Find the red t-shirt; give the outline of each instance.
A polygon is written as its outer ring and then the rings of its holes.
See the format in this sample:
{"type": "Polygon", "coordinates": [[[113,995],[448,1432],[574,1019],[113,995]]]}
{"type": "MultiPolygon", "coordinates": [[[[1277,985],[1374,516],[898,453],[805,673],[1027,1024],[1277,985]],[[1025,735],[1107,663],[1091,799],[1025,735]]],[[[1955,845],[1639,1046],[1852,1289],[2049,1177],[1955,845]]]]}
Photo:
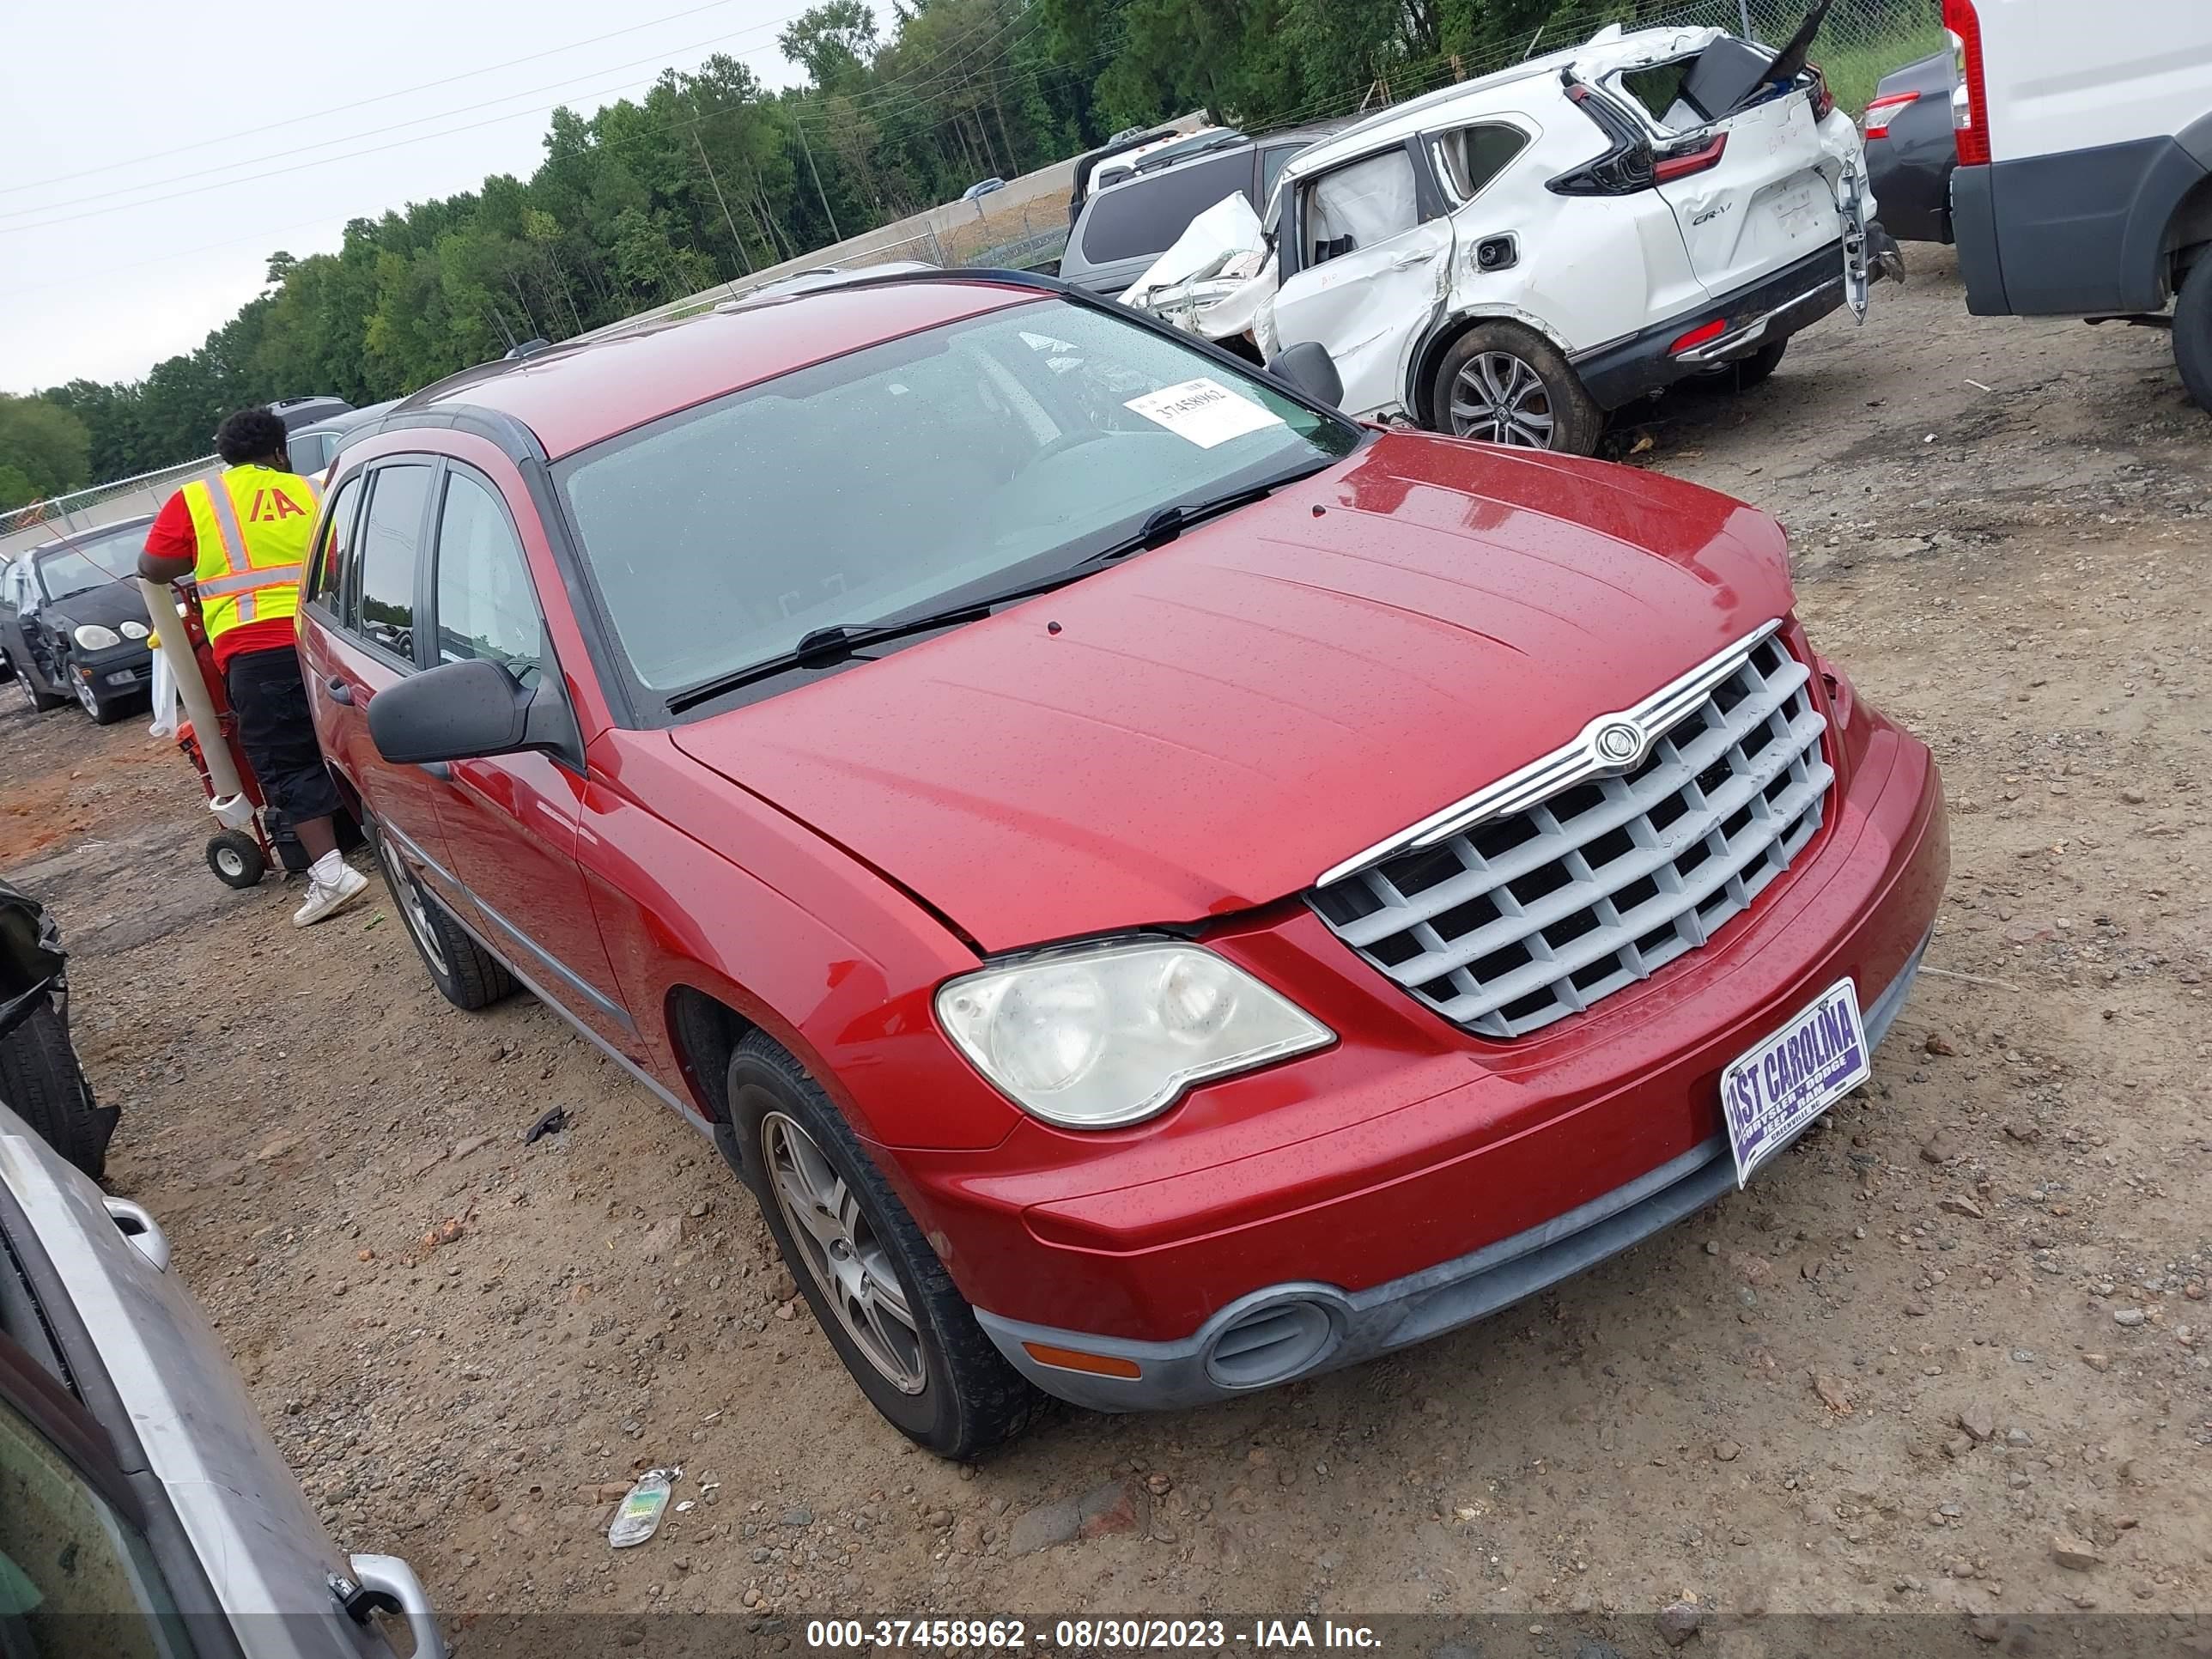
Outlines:
{"type": "MultiPolygon", "coordinates": [[[[210,643],[217,670],[226,670],[232,657],[246,653],[279,648],[295,648],[296,624],[295,617],[286,617],[241,623],[224,632],[210,643]]],[[[180,489],[173,494],[156,515],[149,530],[144,550],[158,558],[197,560],[198,541],[191,512],[180,489]]]]}

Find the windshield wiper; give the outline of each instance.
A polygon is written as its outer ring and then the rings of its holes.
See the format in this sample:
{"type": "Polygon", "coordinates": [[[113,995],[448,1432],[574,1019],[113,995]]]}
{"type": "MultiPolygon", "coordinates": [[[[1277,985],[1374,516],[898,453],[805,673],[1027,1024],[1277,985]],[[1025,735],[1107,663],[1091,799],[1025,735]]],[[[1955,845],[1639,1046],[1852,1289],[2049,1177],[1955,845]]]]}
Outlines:
{"type": "Polygon", "coordinates": [[[845,659],[868,647],[987,618],[998,608],[1069,585],[1095,573],[1098,568],[1139,552],[1170,544],[1192,526],[1265,498],[1278,488],[1333,465],[1338,458],[1329,457],[1307,468],[1194,502],[1168,504],[1151,513],[1135,533],[1086,556],[1075,565],[1042,579],[912,617],[879,623],[835,624],[810,630],[788,650],[670,696],[665,705],[670,713],[678,714],[743,688],[796,669],[820,666],[845,659]]]}
{"type": "Polygon", "coordinates": [[[671,714],[678,714],[742,688],[795,669],[819,666],[849,657],[867,647],[988,618],[997,607],[1069,584],[1090,571],[1063,570],[1047,579],[993,593],[952,606],[898,621],[870,624],[835,624],[811,630],[788,650],[671,696],[665,704],[671,714]]]}
{"type": "Polygon", "coordinates": [[[1156,549],[1175,541],[1185,530],[1206,520],[1263,499],[1292,477],[1273,479],[1191,503],[1170,503],[1151,513],[1135,533],[1086,556],[1081,562],[1083,568],[1115,562],[1137,552],[1156,549]]]}

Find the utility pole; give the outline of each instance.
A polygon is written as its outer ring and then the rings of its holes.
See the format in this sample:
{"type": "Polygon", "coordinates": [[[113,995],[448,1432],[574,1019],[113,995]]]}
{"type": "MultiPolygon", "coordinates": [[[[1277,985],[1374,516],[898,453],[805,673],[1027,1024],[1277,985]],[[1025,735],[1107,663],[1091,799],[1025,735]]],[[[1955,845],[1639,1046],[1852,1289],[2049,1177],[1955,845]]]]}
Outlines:
{"type": "Polygon", "coordinates": [[[833,234],[833,242],[843,240],[830,206],[805,136],[804,124],[798,105],[794,104],[793,112],[794,123],[811,173],[817,186],[817,193],[833,234]]]}
{"type": "Polygon", "coordinates": [[[752,268],[743,247],[743,243],[706,151],[695,119],[693,134],[695,144],[716,197],[747,275],[751,275],[752,268]]]}

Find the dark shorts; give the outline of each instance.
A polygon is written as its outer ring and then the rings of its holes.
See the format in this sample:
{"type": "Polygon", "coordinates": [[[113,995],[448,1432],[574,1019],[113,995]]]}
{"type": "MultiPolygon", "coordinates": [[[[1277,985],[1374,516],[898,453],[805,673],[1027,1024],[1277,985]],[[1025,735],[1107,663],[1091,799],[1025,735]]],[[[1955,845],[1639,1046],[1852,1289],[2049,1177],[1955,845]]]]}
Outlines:
{"type": "Polygon", "coordinates": [[[239,741],[267,802],[293,823],[335,814],[342,802],[319,746],[296,651],[286,647],[244,653],[232,659],[224,672],[228,694],[237,720],[239,741]]]}

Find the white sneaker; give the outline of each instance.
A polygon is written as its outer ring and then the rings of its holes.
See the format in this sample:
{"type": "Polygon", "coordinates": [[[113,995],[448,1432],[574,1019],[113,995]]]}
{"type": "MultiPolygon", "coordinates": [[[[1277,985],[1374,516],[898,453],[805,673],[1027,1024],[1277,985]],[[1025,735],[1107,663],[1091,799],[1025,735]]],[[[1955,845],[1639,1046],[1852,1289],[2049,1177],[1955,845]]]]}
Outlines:
{"type": "Polygon", "coordinates": [[[296,927],[307,927],[325,919],[359,896],[368,885],[367,878],[349,867],[342,867],[337,882],[326,885],[311,874],[307,901],[294,913],[293,921],[296,927]]]}

